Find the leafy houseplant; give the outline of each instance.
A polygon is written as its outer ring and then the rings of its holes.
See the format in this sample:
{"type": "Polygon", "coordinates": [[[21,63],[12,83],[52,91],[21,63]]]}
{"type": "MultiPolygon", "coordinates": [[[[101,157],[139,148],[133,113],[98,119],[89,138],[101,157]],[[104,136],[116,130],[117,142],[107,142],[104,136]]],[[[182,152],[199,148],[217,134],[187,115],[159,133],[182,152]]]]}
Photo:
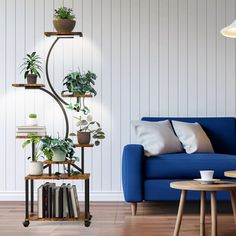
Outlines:
{"type": "Polygon", "coordinates": [[[64,84],[67,88],[68,89],[62,92],[64,92],[68,91],[69,92],[81,95],[85,95],[87,93],[94,94],[92,95],[96,96],[96,91],[93,87],[94,84],[95,86],[95,81],[97,77],[96,74],[95,74],[90,71],[89,71],[86,73],[82,73],[79,71],[69,73],[64,79],[64,81],[63,86],[64,84]]]}
{"type": "Polygon", "coordinates": [[[41,59],[36,53],[37,52],[32,52],[31,54],[27,54],[22,65],[21,66],[22,69],[21,72],[25,71],[24,74],[24,78],[27,79],[27,83],[30,84],[36,84],[37,80],[37,77],[41,78],[40,73],[41,71],[42,73],[42,69],[41,64],[42,64],[41,59]]]}
{"type": "MultiPolygon", "coordinates": [[[[95,121],[93,121],[93,119],[91,115],[89,115],[85,118],[87,119],[82,119],[82,117],[81,116],[77,117],[73,117],[78,120],[76,125],[80,128],[79,129],[77,132],[77,138],[79,143],[82,144],[89,144],[90,142],[91,136],[92,134],[92,138],[95,140],[95,144],[97,147],[100,143],[100,140],[105,139],[105,133],[103,132],[101,127],[99,123],[95,121]]],[[[69,134],[72,136],[76,136],[76,134],[74,133],[69,134]]]]}
{"type": "Polygon", "coordinates": [[[30,115],[29,113],[28,120],[28,125],[31,126],[37,126],[37,122],[38,124],[37,119],[37,114],[31,113],[30,115]]]}
{"type": "Polygon", "coordinates": [[[32,133],[28,134],[29,138],[22,144],[22,148],[24,148],[30,144],[34,144],[35,152],[34,150],[34,155],[33,157],[28,157],[29,160],[31,158],[32,160],[29,164],[29,174],[32,175],[42,175],[43,173],[43,164],[40,160],[39,162],[38,160],[40,156],[40,147],[39,149],[40,142],[40,138],[34,136],[34,133],[32,133]]]}
{"type": "Polygon", "coordinates": [[[75,26],[76,21],[74,20],[75,18],[75,14],[74,16],[73,11],[71,8],[63,7],[59,7],[59,8],[54,10],[54,17],[53,24],[56,30],[61,33],[67,33],[72,32],[75,26]]]}
{"type": "MultiPolygon", "coordinates": [[[[70,73],[64,78],[64,82],[63,85],[65,85],[67,89],[67,90],[62,91],[62,95],[66,92],[73,93],[74,95],[81,96],[88,94],[90,94],[96,96],[97,92],[96,91],[93,87],[95,85],[95,81],[97,77],[96,74],[89,71],[86,73],[82,73],[79,71],[75,71],[70,73]]],[[[80,97],[78,97],[78,100],[76,104],[71,104],[67,107],[72,110],[81,111],[86,115],[89,113],[89,109],[85,105],[84,101],[84,97],[82,97],[82,102],[80,97]]]]}
{"type": "Polygon", "coordinates": [[[42,144],[41,149],[43,153],[47,158],[48,160],[57,161],[64,161],[66,158],[67,157],[70,159],[77,159],[73,156],[74,154],[73,143],[71,139],[67,138],[64,139],[62,138],[45,137],[41,139],[42,144]]]}

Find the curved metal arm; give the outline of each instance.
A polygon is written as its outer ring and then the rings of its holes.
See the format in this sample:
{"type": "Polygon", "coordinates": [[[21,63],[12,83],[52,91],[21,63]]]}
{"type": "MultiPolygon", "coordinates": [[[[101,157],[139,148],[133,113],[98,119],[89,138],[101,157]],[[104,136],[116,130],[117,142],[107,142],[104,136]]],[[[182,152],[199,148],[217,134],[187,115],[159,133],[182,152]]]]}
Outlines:
{"type": "Polygon", "coordinates": [[[38,88],[48,94],[57,102],[61,109],[63,113],[65,121],[66,127],[66,131],[65,138],[68,138],[69,132],[69,123],[68,119],[64,106],[62,104],[54,94],[47,90],[41,87],[42,88],[38,88]]]}
{"type": "Polygon", "coordinates": [[[48,68],[49,60],[52,50],[57,42],[62,38],[65,39],[74,38],[72,37],[57,37],[51,46],[48,52],[48,54],[46,60],[46,78],[48,83],[51,90],[58,100],[62,102],[64,105],[68,105],[68,103],[63,100],[57,93],[54,89],[51,83],[49,76],[48,68]]]}

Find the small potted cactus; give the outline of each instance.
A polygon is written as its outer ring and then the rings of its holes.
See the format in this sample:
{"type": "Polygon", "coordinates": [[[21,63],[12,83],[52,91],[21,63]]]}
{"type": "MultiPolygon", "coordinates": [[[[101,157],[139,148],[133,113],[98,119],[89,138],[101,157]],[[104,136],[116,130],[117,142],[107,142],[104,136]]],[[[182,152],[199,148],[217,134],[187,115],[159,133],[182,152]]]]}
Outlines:
{"type": "Polygon", "coordinates": [[[28,115],[28,118],[27,125],[32,126],[37,126],[38,124],[37,118],[37,114],[33,113],[32,113],[28,115]]]}

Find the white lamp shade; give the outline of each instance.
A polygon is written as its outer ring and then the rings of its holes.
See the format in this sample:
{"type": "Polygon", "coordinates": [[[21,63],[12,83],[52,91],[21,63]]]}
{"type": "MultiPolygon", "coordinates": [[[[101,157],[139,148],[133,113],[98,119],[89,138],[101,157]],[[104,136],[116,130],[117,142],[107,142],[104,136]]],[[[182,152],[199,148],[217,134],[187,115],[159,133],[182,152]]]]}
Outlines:
{"type": "Polygon", "coordinates": [[[226,27],[221,30],[221,34],[226,37],[235,38],[236,38],[236,20],[234,20],[230,25],[226,27]]]}

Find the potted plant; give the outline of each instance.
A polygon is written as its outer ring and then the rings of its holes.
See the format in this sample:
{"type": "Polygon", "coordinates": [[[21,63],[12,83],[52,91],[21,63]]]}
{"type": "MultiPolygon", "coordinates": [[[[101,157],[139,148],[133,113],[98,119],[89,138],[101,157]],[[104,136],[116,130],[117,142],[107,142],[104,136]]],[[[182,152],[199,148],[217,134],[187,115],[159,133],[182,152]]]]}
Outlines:
{"type": "Polygon", "coordinates": [[[73,11],[71,8],[63,7],[59,7],[59,8],[54,10],[54,17],[53,24],[58,33],[67,33],[72,32],[75,26],[76,22],[74,19],[75,19],[75,14],[74,16],[73,11]]]}
{"type": "MultiPolygon", "coordinates": [[[[104,139],[105,137],[105,133],[103,132],[101,127],[99,123],[95,121],[93,121],[93,119],[91,115],[88,115],[85,120],[84,118],[83,120],[82,116],[77,117],[73,117],[78,120],[76,124],[79,128],[78,132],[77,130],[77,135],[78,143],[81,144],[89,144],[91,139],[91,135],[95,141],[95,145],[97,146],[100,144],[100,140],[104,139]]],[[[71,133],[70,136],[76,136],[76,134],[75,133],[71,133]]]]}
{"type": "Polygon", "coordinates": [[[71,139],[67,138],[61,138],[45,137],[41,139],[42,144],[41,149],[46,158],[51,161],[65,161],[66,159],[66,157],[70,159],[77,159],[73,156],[74,154],[73,143],[71,139]]]}
{"type": "Polygon", "coordinates": [[[38,122],[37,121],[37,114],[33,113],[29,114],[28,117],[27,124],[30,126],[37,126],[38,122]]]}
{"type": "Polygon", "coordinates": [[[27,79],[27,83],[30,84],[36,84],[37,80],[37,77],[41,78],[40,72],[42,72],[42,68],[41,66],[42,62],[40,60],[41,58],[35,53],[37,52],[33,52],[30,54],[26,54],[28,55],[24,58],[24,62],[23,63],[20,67],[22,68],[21,72],[24,71],[25,71],[24,76],[25,79],[27,79]]]}
{"type": "Polygon", "coordinates": [[[63,91],[62,92],[62,96],[67,92],[71,93],[76,96],[78,96],[77,103],[74,104],[70,103],[67,108],[72,110],[76,110],[77,112],[82,111],[86,116],[89,112],[89,107],[85,106],[84,95],[88,94],[96,96],[97,92],[96,91],[93,87],[95,85],[95,81],[97,77],[96,74],[95,74],[90,71],[86,73],[82,73],[79,71],[75,71],[70,73],[64,78],[64,82],[63,84],[67,89],[63,91]]]}
{"type": "Polygon", "coordinates": [[[86,73],[82,73],[79,71],[75,71],[70,73],[64,78],[64,81],[63,86],[64,84],[67,88],[67,90],[65,90],[61,93],[68,92],[79,95],[84,95],[88,93],[93,95],[96,96],[96,90],[92,87],[95,85],[95,81],[97,77],[96,74],[95,74],[90,71],[89,71],[86,73]]]}
{"type": "Polygon", "coordinates": [[[34,148],[35,148],[33,159],[32,157],[28,157],[28,160],[31,159],[33,160],[29,163],[29,175],[42,175],[43,173],[43,162],[39,161],[38,160],[40,156],[40,147],[39,149],[40,142],[40,138],[38,137],[34,137],[34,133],[32,133],[28,134],[29,138],[22,144],[22,148],[24,148],[30,144],[34,144],[34,148]]]}

